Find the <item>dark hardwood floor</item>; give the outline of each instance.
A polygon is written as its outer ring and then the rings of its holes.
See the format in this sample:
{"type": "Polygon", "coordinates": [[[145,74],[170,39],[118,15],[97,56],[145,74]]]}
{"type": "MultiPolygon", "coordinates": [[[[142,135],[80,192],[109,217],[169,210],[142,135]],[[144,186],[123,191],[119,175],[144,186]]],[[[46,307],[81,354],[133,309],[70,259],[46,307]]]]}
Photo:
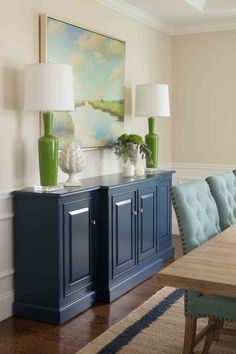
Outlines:
{"type": "MultiPolygon", "coordinates": [[[[8,318],[0,323],[0,354],[6,354],[10,353],[19,354],[73,354],[114,324],[119,321],[140,305],[158,291],[162,288],[159,286],[155,275],[147,280],[110,304],[98,304],[80,315],[60,326],[52,325],[24,319],[15,317],[8,318]]],[[[176,249],[176,258],[182,256],[179,237],[175,236],[172,239],[176,249]]]]}

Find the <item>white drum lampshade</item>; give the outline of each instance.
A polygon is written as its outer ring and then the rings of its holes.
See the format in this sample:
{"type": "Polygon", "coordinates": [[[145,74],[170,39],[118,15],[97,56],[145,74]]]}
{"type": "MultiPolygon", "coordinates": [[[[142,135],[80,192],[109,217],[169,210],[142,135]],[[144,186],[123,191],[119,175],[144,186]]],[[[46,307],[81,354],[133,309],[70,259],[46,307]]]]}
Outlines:
{"type": "Polygon", "coordinates": [[[37,64],[30,64],[25,67],[25,94],[24,109],[32,111],[74,111],[74,97],[73,80],[72,67],[71,65],[56,63],[39,63],[37,64]]]}
{"type": "Polygon", "coordinates": [[[165,117],[170,115],[169,100],[169,94],[168,85],[164,84],[147,84],[143,85],[136,85],[135,112],[135,116],[152,117],[165,117]]]}

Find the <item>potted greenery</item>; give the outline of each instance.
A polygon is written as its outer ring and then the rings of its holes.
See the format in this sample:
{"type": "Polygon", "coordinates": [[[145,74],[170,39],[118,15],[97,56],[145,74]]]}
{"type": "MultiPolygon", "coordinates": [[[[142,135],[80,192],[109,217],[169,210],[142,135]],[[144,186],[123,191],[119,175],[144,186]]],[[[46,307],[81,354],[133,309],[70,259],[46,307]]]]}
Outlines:
{"type": "Polygon", "coordinates": [[[117,158],[123,158],[123,175],[127,177],[134,176],[135,172],[135,167],[137,160],[137,156],[138,152],[140,153],[142,158],[144,158],[148,161],[151,161],[151,152],[148,148],[143,139],[140,135],[134,134],[123,134],[118,137],[116,144],[114,146],[114,152],[117,158]]]}

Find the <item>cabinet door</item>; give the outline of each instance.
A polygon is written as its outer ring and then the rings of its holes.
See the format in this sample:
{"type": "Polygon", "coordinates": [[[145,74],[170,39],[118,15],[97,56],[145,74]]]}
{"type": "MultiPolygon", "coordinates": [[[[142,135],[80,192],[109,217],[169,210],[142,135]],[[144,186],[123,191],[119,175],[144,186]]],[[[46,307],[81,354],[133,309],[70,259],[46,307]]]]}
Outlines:
{"type": "Polygon", "coordinates": [[[139,262],[140,262],[155,254],[157,251],[157,243],[156,220],[156,187],[150,187],[148,188],[142,189],[138,191],[138,258],[139,262]]]}
{"type": "Polygon", "coordinates": [[[158,187],[158,229],[159,241],[160,243],[164,243],[170,241],[170,217],[171,213],[170,204],[170,182],[169,180],[165,180],[161,182],[160,183],[158,187]]]}
{"type": "Polygon", "coordinates": [[[94,200],[92,198],[85,200],[81,200],[64,205],[64,281],[65,295],[83,288],[86,293],[86,286],[90,285],[93,281],[94,268],[93,235],[93,229],[94,227],[91,222],[94,217],[94,200]]]}
{"type": "Polygon", "coordinates": [[[136,191],[131,191],[133,192],[123,193],[112,197],[112,211],[113,215],[112,236],[112,278],[122,273],[135,265],[136,262],[135,257],[136,250],[135,249],[136,220],[136,191]]]}

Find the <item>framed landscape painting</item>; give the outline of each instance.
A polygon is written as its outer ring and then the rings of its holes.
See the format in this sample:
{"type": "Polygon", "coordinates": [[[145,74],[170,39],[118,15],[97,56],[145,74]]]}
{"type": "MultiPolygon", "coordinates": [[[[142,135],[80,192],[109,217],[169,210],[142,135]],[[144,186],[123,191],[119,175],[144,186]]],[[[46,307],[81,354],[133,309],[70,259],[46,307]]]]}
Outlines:
{"type": "Polygon", "coordinates": [[[125,59],[125,42],[69,23],[46,15],[40,15],[40,62],[54,62],[70,64],[73,66],[74,87],[75,95],[75,111],[71,112],[54,112],[54,133],[59,139],[59,144],[60,150],[66,144],[73,141],[79,144],[84,148],[99,148],[113,145],[119,135],[123,134],[124,124],[124,81],[125,59]]]}

